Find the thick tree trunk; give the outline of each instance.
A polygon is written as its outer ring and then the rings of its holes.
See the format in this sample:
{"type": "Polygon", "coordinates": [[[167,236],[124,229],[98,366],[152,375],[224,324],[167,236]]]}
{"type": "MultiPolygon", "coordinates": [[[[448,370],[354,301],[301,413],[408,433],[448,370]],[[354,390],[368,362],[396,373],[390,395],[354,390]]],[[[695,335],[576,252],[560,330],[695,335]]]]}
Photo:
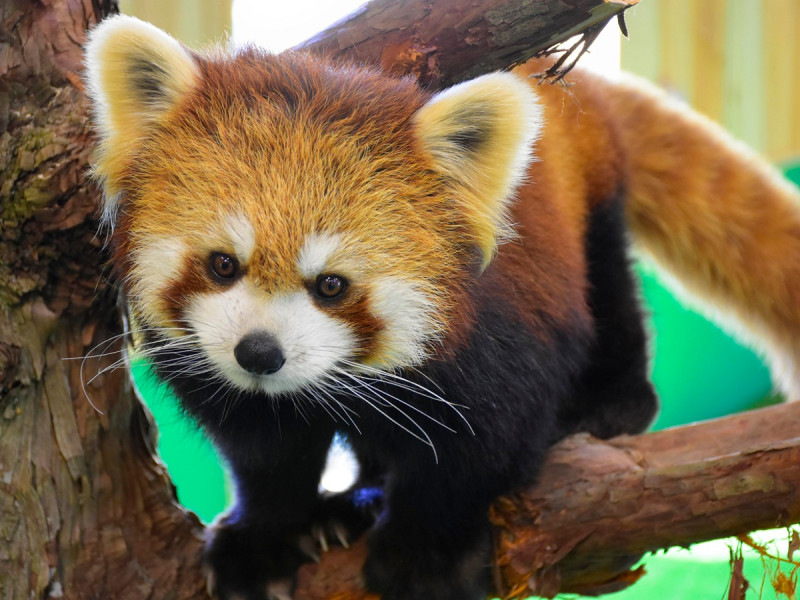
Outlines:
{"type": "MultiPolygon", "coordinates": [[[[90,150],[90,131],[79,79],[85,30],[115,6],[116,2],[7,0],[0,4],[0,22],[3,28],[0,50],[0,170],[2,237],[0,244],[0,533],[0,599],[51,597],[137,599],[152,597],[200,598],[199,554],[200,546],[198,521],[176,509],[168,477],[153,456],[153,428],[131,390],[124,368],[100,376],[84,389],[82,384],[115,361],[119,354],[85,361],[72,360],[121,331],[114,293],[103,277],[101,245],[94,220],[97,192],[85,181],[90,150]]],[[[107,349],[119,352],[121,345],[117,342],[107,349]]]]}
{"type": "MultiPolygon", "coordinates": [[[[152,423],[131,390],[124,368],[106,371],[120,356],[121,342],[102,347],[101,357],[72,361],[121,331],[114,290],[103,277],[102,239],[95,236],[96,191],[85,182],[90,140],[86,106],[80,93],[81,49],[86,29],[115,7],[113,0],[6,0],[0,4],[3,44],[0,48],[0,220],[0,558],[0,598],[205,598],[200,560],[202,529],[197,520],[177,507],[168,477],[154,456],[152,423]]],[[[498,503],[492,517],[497,527],[498,590],[505,594],[562,589],[602,589],[624,585],[630,556],[655,548],[798,519],[798,440],[779,428],[800,421],[797,405],[738,419],[733,429],[747,435],[732,436],[730,425],[709,424],[700,432],[688,429],[602,443],[583,437],[567,440],[554,450],[538,488],[498,503]],[[730,440],[730,447],[700,446],[695,441],[730,440]],[[757,442],[747,438],[763,431],[757,442]]],[[[426,3],[371,3],[339,33],[330,30],[309,45],[362,61],[373,56],[393,71],[418,74],[434,87],[521,60],[548,41],[610,17],[603,0],[513,2],[442,0],[426,3]]],[[[302,570],[297,598],[358,598],[347,585],[357,585],[363,543],[350,550],[328,553],[322,563],[302,570]]]]}

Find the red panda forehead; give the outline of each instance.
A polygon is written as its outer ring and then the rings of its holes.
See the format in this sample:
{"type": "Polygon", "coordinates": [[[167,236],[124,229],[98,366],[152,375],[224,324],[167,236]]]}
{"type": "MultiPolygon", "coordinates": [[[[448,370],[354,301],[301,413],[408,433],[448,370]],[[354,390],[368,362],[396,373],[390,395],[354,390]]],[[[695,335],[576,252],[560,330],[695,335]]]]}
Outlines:
{"type": "Polygon", "coordinates": [[[430,158],[420,149],[412,131],[411,118],[427,97],[413,81],[388,77],[370,70],[348,66],[335,66],[297,54],[273,56],[251,49],[231,57],[199,58],[202,74],[199,85],[163,121],[131,165],[133,188],[151,180],[159,188],[174,182],[177,194],[181,187],[200,187],[217,195],[216,202],[238,201],[236,189],[249,188],[264,201],[271,196],[278,205],[287,206],[298,196],[325,196],[326,201],[335,196],[338,204],[358,194],[361,207],[369,202],[362,190],[399,187],[406,193],[414,193],[409,179],[416,180],[419,195],[432,195],[439,178],[432,172],[430,158]]]}
{"type": "Polygon", "coordinates": [[[202,73],[198,85],[168,114],[130,163],[128,187],[136,187],[149,180],[157,180],[160,187],[166,179],[180,183],[213,181],[215,186],[265,185],[268,192],[289,192],[288,188],[302,188],[323,180],[327,185],[352,187],[382,172],[384,179],[406,180],[406,173],[430,171],[430,158],[421,150],[412,131],[411,118],[427,96],[410,80],[393,78],[365,69],[327,64],[296,54],[276,56],[250,50],[230,57],[198,58],[202,73]]]}
{"type": "Polygon", "coordinates": [[[440,176],[429,167],[429,159],[416,149],[409,119],[426,98],[412,81],[392,79],[370,71],[312,63],[302,56],[275,57],[251,51],[232,58],[202,61],[202,82],[199,88],[169,116],[135,166],[136,196],[128,199],[129,225],[136,239],[165,239],[180,237],[198,265],[214,251],[232,253],[241,260],[249,277],[263,289],[276,290],[301,285],[314,275],[299,263],[310,238],[322,234],[339,240],[329,262],[319,262],[319,269],[340,270],[342,275],[365,280],[386,275],[415,276],[430,282],[441,277],[448,266],[460,261],[459,216],[440,176]]]}
{"type": "Polygon", "coordinates": [[[252,130],[249,138],[209,144],[198,139],[187,142],[185,135],[165,136],[150,155],[140,161],[135,194],[127,199],[126,228],[167,237],[172,232],[197,237],[196,247],[211,243],[221,250],[231,246],[230,222],[247,222],[256,243],[258,261],[273,271],[276,260],[285,263],[300,251],[301,239],[318,232],[346,234],[351,246],[372,246],[396,257],[420,252],[418,246],[441,246],[442,238],[457,233],[460,215],[442,180],[413,155],[391,148],[367,149],[362,145],[300,127],[297,131],[282,131],[280,148],[268,146],[275,130],[252,130]]]}
{"type": "Polygon", "coordinates": [[[320,124],[348,127],[354,135],[366,135],[369,130],[386,130],[393,133],[406,129],[412,116],[430,98],[411,79],[390,77],[377,71],[350,65],[328,62],[299,53],[273,55],[250,47],[231,56],[200,59],[201,80],[186,108],[198,117],[219,115],[222,110],[234,118],[237,110],[296,121],[308,119],[320,124]]]}
{"type": "Polygon", "coordinates": [[[161,235],[173,230],[196,231],[203,240],[218,238],[200,224],[226,229],[231,215],[240,215],[252,226],[262,258],[258,261],[274,273],[275,261],[286,263],[300,251],[300,240],[315,232],[356,232],[360,239],[376,240],[395,256],[413,252],[414,243],[437,235],[434,229],[450,230],[458,219],[440,177],[430,168],[428,157],[417,150],[409,119],[427,96],[410,80],[391,78],[368,70],[314,62],[302,55],[271,56],[252,50],[229,58],[201,59],[202,82],[157,131],[133,168],[137,198],[129,198],[129,213],[134,215],[134,227],[161,235]]]}

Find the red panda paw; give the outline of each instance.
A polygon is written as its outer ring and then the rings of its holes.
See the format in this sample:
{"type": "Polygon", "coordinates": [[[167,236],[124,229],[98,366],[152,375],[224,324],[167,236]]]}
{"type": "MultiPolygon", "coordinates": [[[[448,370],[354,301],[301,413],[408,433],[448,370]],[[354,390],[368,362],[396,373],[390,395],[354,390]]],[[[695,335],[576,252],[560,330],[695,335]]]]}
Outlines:
{"type": "Polygon", "coordinates": [[[374,523],[382,508],[382,492],[376,488],[365,488],[355,487],[344,492],[323,494],[314,513],[312,521],[312,536],[318,549],[322,551],[328,551],[329,547],[338,545],[345,547],[363,535],[374,523]]]}
{"type": "Polygon", "coordinates": [[[319,559],[310,536],[301,536],[293,533],[276,535],[252,524],[244,524],[222,520],[208,530],[204,557],[208,591],[221,600],[290,600],[294,576],[298,567],[304,563],[319,559]]]}
{"type": "Polygon", "coordinates": [[[410,539],[407,531],[403,542],[389,533],[390,527],[379,527],[371,533],[368,544],[369,552],[364,568],[364,577],[367,589],[380,595],[382,600],[484,600],[488,596],[490,551],[487,539],[456,547],[444,540],[429,540],[421,544],[410,539]]]}

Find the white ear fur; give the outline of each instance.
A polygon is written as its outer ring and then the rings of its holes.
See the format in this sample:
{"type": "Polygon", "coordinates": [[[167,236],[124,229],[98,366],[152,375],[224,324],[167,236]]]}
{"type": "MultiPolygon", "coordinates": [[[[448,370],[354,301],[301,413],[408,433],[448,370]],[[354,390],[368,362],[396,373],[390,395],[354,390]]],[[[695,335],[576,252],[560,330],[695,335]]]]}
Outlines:
{"type": "Polygon", "coordinates": [[[530,85],[511,73],[493,73],[456,85],[436,95],[414,115],[417,136],[423,148],[431,157],[437,170],[456,181],[466,185],[473,192],[464,201],[486,264],[492,258],[498,238],[510,234],[506,213],[515,189],[524,176],[532,156],[532,147],[540,133],[543,120],[542,110],[530,85]]]}
{"type": "Polygon", "coordinates": [[[133,17],[120,15],[105,20],[90,32],[85,54],[87,87],[92,101],[96,128],[101,142],[95,156],[95,173],[104,184],[103,221],[113,227],[116,214],[119,194],[116,181],[126,158],[139,141],[176,103],[181,97],[195,85],[199,77],[198,67],[189,51],[173,38],[156,27],[133,17]]]}
{"type": "Polygon", "coordinates": [[[101,135],[111,137],[116,133],[145,127],[173,105],[181,95],[193,86],[198,76],[198,69],[190,53],[173,38],[155,26],[130,16],[119,15],[105,20],[91,31],[86,49],[86,60],[88,85],[101,135]]]}

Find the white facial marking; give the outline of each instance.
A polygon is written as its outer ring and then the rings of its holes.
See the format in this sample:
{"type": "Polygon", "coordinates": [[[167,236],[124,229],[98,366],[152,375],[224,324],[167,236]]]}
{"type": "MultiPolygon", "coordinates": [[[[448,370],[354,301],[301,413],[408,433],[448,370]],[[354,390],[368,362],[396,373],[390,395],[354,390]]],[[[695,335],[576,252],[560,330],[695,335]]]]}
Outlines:
{"type": "Polygon", "coordinates": [[[352,359],[356,346],[356,339],[349,327],[318,309],[305,291],[276,295],[267,295],[245,280],[241,281],[225,292],[198,295],[191,300],[187,312],[187,318],[197,333],[204,351],[223,376],[240,389],[274,394],[297,391],[320,382],[344,358],[352,359]],[[277,339],[286,360],[282,368],[273,374],[257,375],[248,372],[239,365],[234,356],[234,348],[245,335],[255,331],[267,331],[277,339]]]}
{"type": "Polygon", "coordinates": [[[427,345],[438,337],[432,317],[435,307],[422,291],[407,281],[394,277],[385,277],[372,283],[371,308],[385,324],[385,328],[379,334],[379,346],[382,352],[379,358],[381,366],[390,368],[420,364],[427,357],[427,345]]]}
{"type": "Polygon", "coordinates": [[[313,278],[322,273],[325,269],[327,264],[341,244],[341,236],[337,234],[319,234],[315,233],[308,236],[298,256],[297,264],[300,274],[306,278],[313,278]]]}
{"type": "Polygon", "coordinates": [[[229,217],[226,224],[227,228],[227,233],[230,239],[237,257],[241,262],[246,264],[250,259],[256,247],[256,236],[255,231],[251,223],[243,214],[240,213],[229,217]]]}
{"type": "MultiPolygon", "coordinates": [[[[167,286],[179,279],[184,259],[188,252],[188,248],[180,239],[173,237],[156,237],[139,240],[135,245],[132,254],[132,271],[129,277],[130,285],[129,292],[130,300],[140,306],[146,307],[151,304],[153,298],[159,298],[167,286]]],[[[145,320],[151,315],[144,314],[145,320]]]]}

